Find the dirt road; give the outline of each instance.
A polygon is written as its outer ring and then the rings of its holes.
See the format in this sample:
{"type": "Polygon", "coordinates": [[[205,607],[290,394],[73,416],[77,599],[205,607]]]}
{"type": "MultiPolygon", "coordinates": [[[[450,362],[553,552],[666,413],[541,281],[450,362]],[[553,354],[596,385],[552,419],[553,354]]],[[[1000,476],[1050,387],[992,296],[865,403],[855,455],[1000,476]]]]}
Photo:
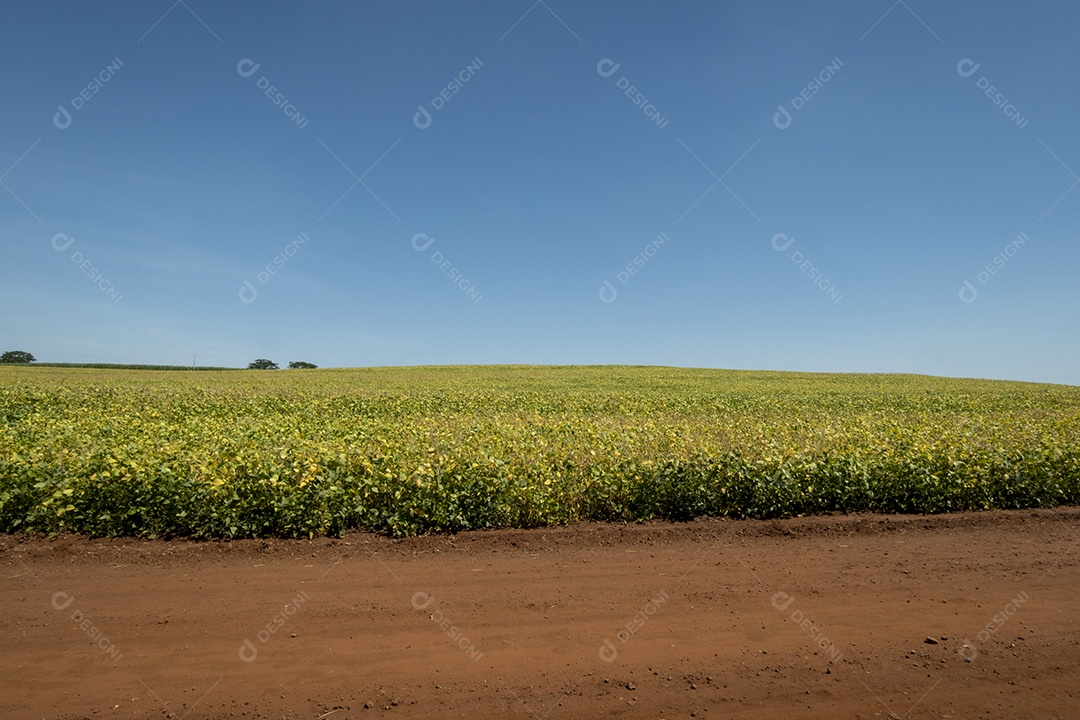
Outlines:
{"type": "Polygon", "coordinates": [[[923,517],[846,516],[769,522],[708,520],[685,524],[585,525],[544,530],[487,532],[397,541],[359,534],[335,540],[210,543],[0,537],[0,718],[292,718],[497,717],[547,719],[616,717],[831,718],[1076,718],[1080,706],[1080,509],[923,517]]]}

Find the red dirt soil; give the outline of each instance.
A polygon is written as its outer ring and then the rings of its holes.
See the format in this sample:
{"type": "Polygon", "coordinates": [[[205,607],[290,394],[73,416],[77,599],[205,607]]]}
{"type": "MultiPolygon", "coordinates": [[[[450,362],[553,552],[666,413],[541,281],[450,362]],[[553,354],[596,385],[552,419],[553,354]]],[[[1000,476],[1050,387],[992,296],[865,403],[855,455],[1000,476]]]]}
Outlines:
{"type": "Polygon", "coordinates": [[[529,531],[498,531],[398,540],[360,533],[334,540],[202,542],[0,536],[0,718],[297,718],[494,717],[546,719],[617,717],[864,718],[1080,718],[1080,508],[930,516],[839,516],[770,521],[701,520],[686,524],[580,525],[529,531]]]}

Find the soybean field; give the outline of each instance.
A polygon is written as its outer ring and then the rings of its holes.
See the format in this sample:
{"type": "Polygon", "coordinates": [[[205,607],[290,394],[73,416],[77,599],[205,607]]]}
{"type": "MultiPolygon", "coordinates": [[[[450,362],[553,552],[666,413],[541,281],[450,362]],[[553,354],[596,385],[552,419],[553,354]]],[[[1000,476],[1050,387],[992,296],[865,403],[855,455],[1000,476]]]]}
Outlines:
{"type": "Polygon", "coordinates": [[[195,538],[310,537],[361,529],[398,536],[490,528],[530,528],[583,520],[636,521],[720,516],[765,518],[836,512],[932,513],[1076,504],[1080,498],[1080,387],[901,375],[845,375],[613,366],[472,366],[270,371],[192,371],[0,366],[0,530],[8,532],[195,538]]]}

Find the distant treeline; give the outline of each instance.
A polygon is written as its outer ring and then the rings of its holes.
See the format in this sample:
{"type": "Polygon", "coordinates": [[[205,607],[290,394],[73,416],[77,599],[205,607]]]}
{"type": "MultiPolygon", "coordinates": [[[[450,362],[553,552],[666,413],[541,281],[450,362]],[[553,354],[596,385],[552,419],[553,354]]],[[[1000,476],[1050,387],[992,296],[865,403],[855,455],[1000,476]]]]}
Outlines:
{"type": "Polygon", "coordinates": [[[133,364],[89,363],[46,363],[36,362],[32,364],[23,364],[18,367],[51,367],[74,368],[118,369],[135,370],[190,371],[194,370],[213,371],[237,370],[241,368],[227,367],[202,366],[161,365],[133,364]]]}

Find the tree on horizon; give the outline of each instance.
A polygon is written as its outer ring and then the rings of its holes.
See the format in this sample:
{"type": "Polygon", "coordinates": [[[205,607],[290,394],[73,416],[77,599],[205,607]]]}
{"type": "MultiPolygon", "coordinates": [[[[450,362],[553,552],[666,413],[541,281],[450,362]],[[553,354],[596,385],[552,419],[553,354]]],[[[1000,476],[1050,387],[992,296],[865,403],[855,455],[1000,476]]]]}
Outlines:
{"type": "Polygon", "coordinates": [[[27,364],[36,362],[36,358],[31,353],[19,350],[14,350],[5,352],[0,357],[0,363],[7,364],[27,364]]]}

